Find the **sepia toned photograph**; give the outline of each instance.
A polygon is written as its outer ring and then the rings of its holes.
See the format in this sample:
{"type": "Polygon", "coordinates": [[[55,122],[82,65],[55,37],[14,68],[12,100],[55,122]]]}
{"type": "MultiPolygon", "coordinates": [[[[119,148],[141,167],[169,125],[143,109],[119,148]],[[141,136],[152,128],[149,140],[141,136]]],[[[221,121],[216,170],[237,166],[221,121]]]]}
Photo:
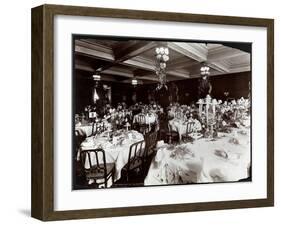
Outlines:
{"type": "Polygon", "coordinates": [[[72,139],[72,186],[73,190],[87,189],[181,185],[206,184],[207,187],[217,183],[243,183],[252,181],[251,116],[251,82],[252,76],[251,65],[252,43],[199,40],[174,40],[127,38],[104,36],[72,35],[72,139]]]}

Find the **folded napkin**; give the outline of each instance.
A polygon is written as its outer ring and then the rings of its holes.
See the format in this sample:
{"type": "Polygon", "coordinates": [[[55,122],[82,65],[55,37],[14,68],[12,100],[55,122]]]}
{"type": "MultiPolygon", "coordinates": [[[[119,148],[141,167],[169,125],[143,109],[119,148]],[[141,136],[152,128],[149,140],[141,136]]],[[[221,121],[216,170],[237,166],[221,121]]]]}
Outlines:
{"type": "Polygon", "coordinates": [[[228,155],[226,151],[222,150],[215,150],[214,153],[215,155],[223,158],[226,159],[228,158],[228,155]]]}
{"type": "Polygon", "coordinates": [[[238,145],[239,144],[239,140],[237,138],[233,137],[234,138],[230,138],[228,142],[232,144],[238,145]]]}

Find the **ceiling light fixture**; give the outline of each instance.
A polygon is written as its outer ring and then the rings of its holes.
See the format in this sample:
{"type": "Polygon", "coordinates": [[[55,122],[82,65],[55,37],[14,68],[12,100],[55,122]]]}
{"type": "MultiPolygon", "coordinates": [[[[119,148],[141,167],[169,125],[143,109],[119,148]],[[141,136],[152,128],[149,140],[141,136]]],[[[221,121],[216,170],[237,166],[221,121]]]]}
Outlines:
{"type": "Polygon", "coordinates": [[[96,81],[100,81],[101,80],[101,76],[99,74],[96,74],[92,75],[93,80],[96,81]]]}
{"type": "Polygon", "coordinates": [[[139,81],[135,78],[133,78],[131,82],[131,83],[133,86],[137,86],[138,82],[139,81]]]}
{"type": "Polygon", "coordinates": [[[167,81],[166,76],[166,71],[167,63],[169,60],[169,49],[166,47],[157,47],[155,50],[156,56],[156,63],[155,70],[157,77],[158,75],[159,83],[157,87],[157,90],[162,89],[160,88],[165,87],[167,90],[166,81],[167,81]]]}

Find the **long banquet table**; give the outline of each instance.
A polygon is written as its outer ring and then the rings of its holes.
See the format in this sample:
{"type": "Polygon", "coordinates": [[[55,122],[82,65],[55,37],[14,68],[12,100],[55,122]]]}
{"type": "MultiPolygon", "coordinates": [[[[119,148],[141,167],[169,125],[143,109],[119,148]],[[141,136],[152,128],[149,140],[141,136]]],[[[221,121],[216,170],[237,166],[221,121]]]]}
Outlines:
{"type": "MultiPolygon", "coordinates": [[[[121,171],[123,167],[127,164],[129,155],[130,146],[135,143],[144,139],[143,134],[133,130],[128,131],[117,131],[117,134],[115,135],[116,143],[113,143],[113,141],[109,141],[108,132],[104,132],[96,136],[90,136],[81,144],[80,149],[78,153],[77,159],[79,160],[80,156],[80,150],[87,150],[91,149],[100,148],[104,149],[107,163],[115,163],[115,170],[114,181],[115,181],[121,178],[121,171]]],[[[89,168],[89,162],[86,158],[85,164],[85,168],[89,168]]],[[[92,154],[90,158],[95,158],[92,154]]],[[[96,160],[92,159],[92,163],[96,160]]],[[[144,151],[143,149],[138,151],[144,151]]]]}
{"type": "Polygon", "coordinates": [[[233,128],[232,133],[218,133],[219,137],[213,141],[211,138],[203,138],[196,140],[192,143],[185,143],[176,146],[165,144],[158,148],[157,153],[151,164],[150,168],[144,182],[145,185],[185,184],[188,183],[204,183],[237,181],[249,177],[249,169],[251,160],[250,139],[250,132],[249,128],[242,127],[244,128],[233,128]]]}

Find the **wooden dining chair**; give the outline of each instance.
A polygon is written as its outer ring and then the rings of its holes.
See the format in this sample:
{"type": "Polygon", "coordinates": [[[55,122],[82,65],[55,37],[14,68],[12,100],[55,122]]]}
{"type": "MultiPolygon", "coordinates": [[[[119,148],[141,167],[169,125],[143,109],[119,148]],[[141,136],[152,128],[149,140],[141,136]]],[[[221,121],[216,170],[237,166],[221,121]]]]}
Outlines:
{"type": "Polygon", "coordinates": [[[144,114],[140,114],[136,116],[136,119],[135,124],[136,122],[135,129],[136,127],[138,131],[144,135],[149,132],[149,130],[148,132],[149,127],[146,123],[146,118],[144,114]]]}
{"type": "Polygon", "coordinates": [[[157,132],[153,132],[148,134],[145,136],[145,149],[144,160],[147,161],[145,160],[155,154],[155,149],[157,142],[157,132]]]}
{"type": "Polygon", "coordinates": [[[139,114],[138,117],[138,123],[142,125],[142,124],[146,124],[146,118],[144,114],[139,114]]]}
{"type": "Polygon", "coordinates": [[[182,135],[182,139],[184,142],[191,141],[192,139],[190,136],[190,135],[193,131],[193,130],[195,123],[196,122],[187,122],[186,129],[186,130],[185,134],[182,135]]]}
{"type": "Polygon", "coordinates": [[[145,136],[145,151],[143,161],[143,166],[144,174],[145,176],[148,172],[151,162],[153,158],[156,154],[157,150],[156,147],[157,143],[158,133],[157,131],[149,133],[145,136]]]}
{"type": "Polygon", "coordinates": [[[78,149],[79,149],[82,142],[86,139],[86,135],[83,131],[79,130],[75,130],[75,141],[74,139],[75,146],[75,150],[78,151],[78,149]]]}
{"type": "Polygon", "coordinates": [[[170,144],[175,143],[179,141],[179,133],[176,131],[172,130],[171,126],[168,123],[168,132],[166,132],[165,137],[165,141],[169,143],[170,144]]]}
{"type": "Polygon", "coordinates": [[[105,131],[105,127],[104,123],[93,123],[92,128],[92,134],[95,135],[101,133],[105,131]]]}
{"type": "Polygon", "coordinates": [[[129,152],[128,161],[126,165],[124,166],[123,170],[125,173],[126,178],[127,182],[129,181],[130,177],[130,172],[138,170],[139,172],[143,172],[143,165],[145,150],[145,142],[144,140],[131,144],[129,152]]]}
{"type": "Polygon", "coordinates": [[[178,118],[179,119],[183,117],[183,115],[182,111],[178,110],[175,112],[175,118],[178,118]]]}
{"type": "Polygon", "coordinates": [[[114,183],[115,165],[115,163],[106,163],[105,151],[102,149],[92,149],[90,150],[82,150],[81,153],[81,164],[83,168],[84,172],[84,174],[87,180],[93,180],[94,182],[93,184],[98,187],[102,184],[106,189],[108,186],[108,182],[111,177],[112,181],[112,185],[114,183]],[[88,162],[87,166],[84,165],[88,162]]]}

